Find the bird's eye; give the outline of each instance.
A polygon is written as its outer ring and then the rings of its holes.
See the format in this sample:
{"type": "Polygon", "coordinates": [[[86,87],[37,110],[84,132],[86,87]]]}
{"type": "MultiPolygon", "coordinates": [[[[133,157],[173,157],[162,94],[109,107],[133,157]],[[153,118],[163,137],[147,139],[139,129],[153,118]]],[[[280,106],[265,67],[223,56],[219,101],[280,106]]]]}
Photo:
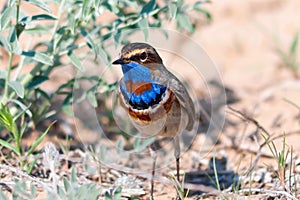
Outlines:
{"type": "Polygon", "coordinates": [[[140,54],[140,59],[142,62],[146,61],[146,60],[148,56],[146,52],[144,52],[140,54]]]}

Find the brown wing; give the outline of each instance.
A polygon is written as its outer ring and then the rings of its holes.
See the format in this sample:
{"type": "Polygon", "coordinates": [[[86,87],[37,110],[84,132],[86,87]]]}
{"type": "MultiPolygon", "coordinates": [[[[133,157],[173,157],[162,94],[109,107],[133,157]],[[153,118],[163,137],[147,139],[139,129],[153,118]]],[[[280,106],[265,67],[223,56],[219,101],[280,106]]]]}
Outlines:
{"type": "Polygon", "coordinates": [[[180,104],[184,109],[188,115],[188,123],[186,129],[188,130],[192,130],[194,124],[195,118],[195,111],[194,104],[184,85],[170,72],[164,67],[163,67],[159,70],[160,76],[155,76],[158,77],[158,82],[166,86],[172,90],[175,94],[180,104]]]}

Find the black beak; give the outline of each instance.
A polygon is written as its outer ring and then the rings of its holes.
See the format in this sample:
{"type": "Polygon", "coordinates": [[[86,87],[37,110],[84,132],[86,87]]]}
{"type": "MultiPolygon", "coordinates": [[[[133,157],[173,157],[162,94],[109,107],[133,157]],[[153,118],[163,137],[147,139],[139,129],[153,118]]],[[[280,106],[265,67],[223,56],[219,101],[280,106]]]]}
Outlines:
{"type": "Polygon", "coordinates": [[[126,60],[127,59],[125,59],[121,57],[121,58],[118,59],[113,62],[112,64],[123,64],[127,63],[126,60]]]}

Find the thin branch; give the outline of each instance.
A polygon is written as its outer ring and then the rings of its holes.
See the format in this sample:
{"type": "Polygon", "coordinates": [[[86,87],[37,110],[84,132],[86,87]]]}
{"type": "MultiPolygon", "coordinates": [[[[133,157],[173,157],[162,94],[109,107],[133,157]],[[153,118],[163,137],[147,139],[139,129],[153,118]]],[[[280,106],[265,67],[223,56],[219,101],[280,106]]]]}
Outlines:
{"type": "Polygon", "coordinates": [[[288,199],[299,200],[296,197],[285,191],[268,190],[265,189],[251,188],[244,188],[246,189],[242,189],[235,192],[239,192],[243,193],[247,192],[248,193],[249,191],[254,192],[265,193],[269,194],[282,195],[288,198],[288,199]]]}
{"type": "Polygon", "coordinates": [[[45,183],[39,180],[39,179],[29,175],[26,173],[14,167],[8,165],[2,164],[0,164],[0,169],[2,169],[10,171],[15,173],[19,175],[20,176],[21,176],[25,177],[29,179],[33,182],[37,183],[43,186],[43,188],[50,192],[53,191],[48,185],[48,184],[45,183]]]}
{"type": "MultiPolygon", "coordinates": [[[[228,105],[228,109],[229,109],[234,113],[238,114],[239,115],[246,120],[253,123],[257,128],[257,129],[262,131],[270,137],[270,133],[261,125],[260,124],[258,121],[251,117],[229,106],[228,105]]],[[[256,154],[256,156],[251,167],[248,172],[247,175],[248,176],[256,166],[262,154],[262,148],[267,144],[268,140],[262,144],[260,145],[257,140],[256,142],[258,143],[259,148],[256,154]]]]}
{"type": "Polygon", "coordinates": [[[300,130],[294,130],[296,131],[292,131],[282,134],[281,134],[272,138],[273,141],[277,139],[281,139],[280,138],[292,135],[299,134],[300,132],[300,130]]]}
{"type": "Polygon", "coordinates": [[[251,117],[243,113],[242,112],[235,109],[230,106],[228,106],[228,109],[235,113],[239,114],[241,116],[248,121],[252,122],[252,123],[265,133],[269,136],[272,135],[261,125],[260,125],[258,121],[251,117]]]}

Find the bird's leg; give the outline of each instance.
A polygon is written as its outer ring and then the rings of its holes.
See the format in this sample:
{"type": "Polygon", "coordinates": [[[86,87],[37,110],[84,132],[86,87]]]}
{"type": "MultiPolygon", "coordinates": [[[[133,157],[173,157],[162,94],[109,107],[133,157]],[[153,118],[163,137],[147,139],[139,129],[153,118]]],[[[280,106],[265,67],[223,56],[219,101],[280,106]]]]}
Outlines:
{"type": "MultiPolygon", "coordinates": [[[[174,139],[174,149],[175,147],[174,153],[176,161],[176,166],[177,178],[179,184],[180,182],[180,172],[179,174],[180,170],[180,148],[179,137],[177,134],[174,139]]],[[[179,194],[178,194],[176,198],[176,200],[181,200],[181,198],[179,194]]]]}
{"type": "Polygon", "coordinates": [[[153,196],[154,188],[154,183],[155,169],[156,165],[157,153],[156,154],[157,146],[156,148],[157,144],[155,141],[150,147],[150,153],[153,160],[152,171],[150,191],[150,200],[154,200],[153,196]]]}
{"type": "Polygon", "coordinates": [[[177,176],[177,180],[180,181],[180,172],[179,174],[180,170],[180,147],[179,140],[179,136],[177,136],[179,135],[175,136],[174,141],[174,145],[175,149],[174,154],[176,161],[176,168],[177,176]]]}

